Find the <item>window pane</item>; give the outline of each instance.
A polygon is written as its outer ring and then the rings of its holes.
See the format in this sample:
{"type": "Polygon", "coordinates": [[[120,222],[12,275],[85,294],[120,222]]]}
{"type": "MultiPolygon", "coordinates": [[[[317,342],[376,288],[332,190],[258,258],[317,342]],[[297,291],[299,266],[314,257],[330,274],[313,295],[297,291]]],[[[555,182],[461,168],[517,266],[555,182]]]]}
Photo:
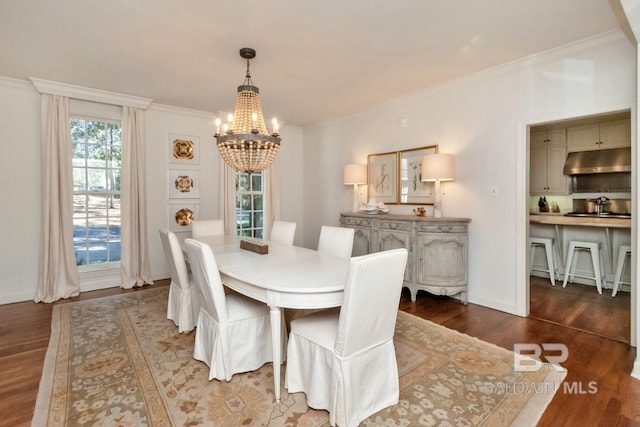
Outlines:
{"type": "Polygon", "coordinates": [[[263,198],[262,194],[257,194],[253,195],[253,210],[263,210],[263,206],[262,204],[263,198]]]}
{"type": "Polygon", "coordinates": [[[236,172],[236,219],[238,234],[244,236],[262,237],[264,224],[263,217],[263,207],[264,201],[263,190],[263,173],[257,173],[249,174],[241,172],[236,172]]]}
{"type": "Polygon", "coordinates": [[[82,265],[115,262],[120,260],[121,231],[119,191],[120,187],[121,149],[121,124],[74,118],[70,122],[73,146],[74,230],[74,243],[77,265],[82,265]]]}
{"type": "Polygon", "coordinates": [[[263,226],[263,213],[261,212],[254,212],[253,215],[253,227],[256,228],[262,228],[263,226]]]}
{"type": "Polygon", "coordinates": [[[249,211],[253,208],[251,203],[252,199],[251,195],[244,194],[246,195],[241,195],[241,209],[244,211],[249,211]]]}
{"type": "Polygon", "coordinates": [[[79,168],[73,167],[73,192],[83,191],[87,190],[86,189],[86,168],[79,168]]]}
{"type": "Polygon", "coordinates": [[[257,192],[261,192],[262,190],[262,174],[253,174],[251,175],[252,187],[252,191],[257,192]]]}
{"type": "Polygon", "coordinates": [[[236,175],[236,191],[239,192],[246,192],[250,190],[249,185],[249,183],[248,174],[242,173],[236,175]]]}

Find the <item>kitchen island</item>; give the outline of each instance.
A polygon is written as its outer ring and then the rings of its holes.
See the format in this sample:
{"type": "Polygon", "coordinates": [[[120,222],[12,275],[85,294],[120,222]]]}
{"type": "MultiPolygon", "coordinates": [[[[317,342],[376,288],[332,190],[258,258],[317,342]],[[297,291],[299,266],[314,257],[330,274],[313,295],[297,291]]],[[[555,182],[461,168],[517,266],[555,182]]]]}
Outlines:
{"type": "MultiPolygon", "coordinates": [[[[565,268],[566,253],[569,241],[574,240],[594,242],[600,242],[602,250],[603,270],[605,274],[604,288],[611,288],[615,266],[615,259],[620,245],[630,245],[631,237],[631,218],[610,218],[605,215],[589,217],[575,217],[565,216],[560,213],[537,214],[531,213],[529,235],[533,237],[542,237],[555,238],[560,253],[555,255],[559,273],[563,276],[565,268]]],[[[586,275],[593,275],[591,262],[585,257],[578,261],[576,271],[582,271],[586,275]]],[[[538,254],[532,263],[543,267],[547,265],[542,254],[538,254]]],[[[594,281],[587,279],[575,278],[575,282],[594,285],[594,281]]],[[[629,277],[622,279],[629,283],[629,277]]],[[[628,285],[623,289],[628,290],[628,285]]]]}

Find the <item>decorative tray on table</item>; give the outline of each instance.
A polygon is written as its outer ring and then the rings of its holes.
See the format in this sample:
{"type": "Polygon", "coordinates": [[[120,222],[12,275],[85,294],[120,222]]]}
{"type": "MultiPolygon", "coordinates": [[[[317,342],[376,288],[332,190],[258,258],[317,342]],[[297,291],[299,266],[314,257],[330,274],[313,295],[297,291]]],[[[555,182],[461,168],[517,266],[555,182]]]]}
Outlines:
{"type": "Polygon", "coordinates": [[[268,244],[261,242],[250,240],[240,239],[240,248],[254,252],[260,254],[268,254],[268,248],[269,250],[268,244]]]}

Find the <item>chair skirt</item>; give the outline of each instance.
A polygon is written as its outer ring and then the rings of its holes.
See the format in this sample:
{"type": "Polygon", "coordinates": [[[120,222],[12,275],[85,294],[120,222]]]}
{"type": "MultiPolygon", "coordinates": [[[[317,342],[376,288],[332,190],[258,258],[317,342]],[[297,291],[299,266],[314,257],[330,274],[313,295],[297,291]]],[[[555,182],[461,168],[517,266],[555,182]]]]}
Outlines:
{"type": "Polygon", "coordinates": [[[348,358],[343,358],[334,353],[335,334],[328,331],[337,331],[337,316],[333,326],[319,328],[317,323],[309,324],[310,328],[299,328],[301,319],[295,321],[289,337],[287,369],[285,375],[285,383],[289,393],[305,391],[309,407],[328,410],[330,415],[330,424],[345,427],[357,426],[362,420],[384,408],[399,403],[399,377],[394,345],[392,339],[348,358]]]}
{"type": "MultiPolygon", "coordinates": [[[[247,299],[240,295],[230,294],[226,296],[229,319],[220,322],[203,308],[200,311],[197,323],[194,350],[194,358],[207,364],[210,368],[209,380],[215,379],[229,381],[235,373],[254,371],[273,359],[272,342],[269,310],[265,304],[247,299]]],[[[283,345],[286,346],[286,334],[283,338],[283,345]]]]}
{"type": "Polygon", "coordinates": [[[179,285],[172,281],[170,287],[167,308],[167,318],[173,321],[178,327],[178,333],[189,332],[195,328],[200,306],[200,298],[198,293],[194,288],[182,289],[179,285]]]}

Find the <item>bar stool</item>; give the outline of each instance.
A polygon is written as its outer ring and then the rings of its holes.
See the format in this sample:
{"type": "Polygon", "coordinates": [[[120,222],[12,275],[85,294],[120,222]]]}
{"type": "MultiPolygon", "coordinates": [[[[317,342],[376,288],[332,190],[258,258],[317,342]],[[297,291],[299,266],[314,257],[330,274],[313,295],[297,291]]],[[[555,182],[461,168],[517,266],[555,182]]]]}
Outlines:
{"type": "Polygon", "coordinates": [[[563,284],[563,288],[565,288],[567,284],[567,280],[570,275],[570,280],[572,283],[575,276],[595,280],[598,293],[602,295],[602,277],[600,263],[600,243],[593,242],[571,241],[570,240],[568,248],[568,255],[566,263],[566,266],[571,266],[569,274],[568,275],[565,266],[565,271],[563,284]],[[581,251],[584,250],[589,250],[591,254],[591,258],[595,277],[576,275],[575,272],[577,260],[577,256],[576,251],[581,251]]]}
{"type": "Polygon", "coordinates": [[[544,248],[546,254],[547,264],[548,270],[538,269],[537,267],[535,270],[538,271],[548,272],[550,281],[553,286],[555,286],[555,270],[553,256],[553,247],[555,239],[549,238],[544,238],[530,237],[529,240],[530,264],[530,274],[534,270],[533,264],[535,252],[536,247],[540,246],[544,248]]]}
{"type": "Polygon", "coordinates": [[[621,281],[621,277],[624,270],[625,261],[628,254],[631,255],[631,247],[627,245],[620,245],[618,252],[617,265],[613,285],[612,297],[615,297],[621,284],[631,284],[629,283],[621,281]]]}

